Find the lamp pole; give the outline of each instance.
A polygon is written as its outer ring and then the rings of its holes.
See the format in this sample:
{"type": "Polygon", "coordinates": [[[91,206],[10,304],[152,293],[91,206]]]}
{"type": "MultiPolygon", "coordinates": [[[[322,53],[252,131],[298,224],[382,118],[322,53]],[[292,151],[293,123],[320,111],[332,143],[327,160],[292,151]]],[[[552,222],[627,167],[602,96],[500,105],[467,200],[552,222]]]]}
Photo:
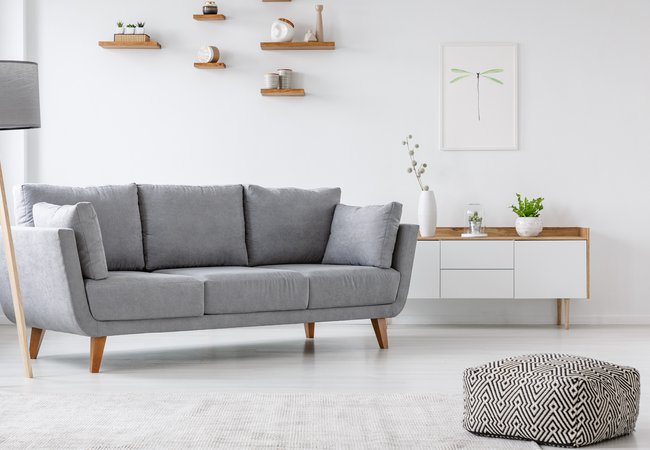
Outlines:
{"type": "MultiPolygon", "coordinates": [[[[40,128],[40,114],[38,80],[38,67],[36,63],[23,61],[0,61],[0,130],[10,130],[36,128],[40,128]]],[[[20,351],[23,361],[24,375],[29,378],[33,377],[30,357],[27,340],[27,332],[21,291],[7,203],[5,185],[0,165],[0,223],[11,292],[15,319],[17,327],[20,351]]]]}

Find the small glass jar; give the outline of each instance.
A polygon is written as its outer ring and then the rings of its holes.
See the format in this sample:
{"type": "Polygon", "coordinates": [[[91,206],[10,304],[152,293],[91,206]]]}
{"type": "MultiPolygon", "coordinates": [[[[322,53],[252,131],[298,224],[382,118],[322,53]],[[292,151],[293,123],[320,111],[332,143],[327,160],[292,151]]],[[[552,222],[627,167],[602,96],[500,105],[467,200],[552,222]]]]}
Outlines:
{"type": "Polygon", "coordinates": [[[482,237],[486,236],[484,225],[484,209],[482,205],[477,203],[469,203],[466,208],[464,217],[465,223],[465,232],[463,233],[463,237],[482,237]]]}

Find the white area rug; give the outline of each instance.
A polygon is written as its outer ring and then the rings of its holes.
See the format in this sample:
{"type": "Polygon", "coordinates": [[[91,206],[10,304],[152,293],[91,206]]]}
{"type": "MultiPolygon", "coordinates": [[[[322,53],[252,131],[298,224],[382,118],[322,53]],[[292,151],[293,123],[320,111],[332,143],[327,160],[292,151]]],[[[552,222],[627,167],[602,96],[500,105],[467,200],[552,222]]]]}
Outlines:
{"type": "Polygon", "coordinates": [[[486,449],[539,449],[534,443],[477,437],[465,431],[461,425],[462,401],[460,397],[428,394],[232,394],[70,395],[23,394],[0,392],[0,448],[19,449],[98,449],[102,448],[143,449],[222,448],[227,449],[486,449]]]}

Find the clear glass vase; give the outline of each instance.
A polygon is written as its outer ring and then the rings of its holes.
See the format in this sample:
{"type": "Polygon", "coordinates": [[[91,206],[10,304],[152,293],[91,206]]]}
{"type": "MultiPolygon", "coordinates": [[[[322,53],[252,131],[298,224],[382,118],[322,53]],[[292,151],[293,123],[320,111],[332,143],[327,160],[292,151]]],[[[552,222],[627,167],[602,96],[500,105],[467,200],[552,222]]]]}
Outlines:
{"type": "Polygon", "coordinates": [[[469,203],[466,208],[464,217],[465,225],[465,230],[463,234],[464,237],[475,237],[486,236],[484,225],[485,221],[484,213],[484,209],[482,205],[477,203],[469,203]]]}

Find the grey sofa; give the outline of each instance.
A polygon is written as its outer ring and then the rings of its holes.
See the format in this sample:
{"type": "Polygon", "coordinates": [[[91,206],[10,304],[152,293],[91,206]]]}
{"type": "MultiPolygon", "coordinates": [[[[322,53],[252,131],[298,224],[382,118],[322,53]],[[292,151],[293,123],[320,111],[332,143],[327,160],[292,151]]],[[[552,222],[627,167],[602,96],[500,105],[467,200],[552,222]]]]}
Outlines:
{"type": "MultiPolygon", "coordinates": [[[[27,325],[32,327],[31,356],[36,358],[45,329],[91,337],[90,368],[93,373],[99,372],[106,337],[116,335],[282,324],[304,323],[307,337],[313,339],[315,322],[360,319],[371,319],[380,348],[388,347],[385,319],[400,313],[406,301],[415,249],[417,229],[415,225],[399,225],[389,268],[322,264],[335,208],[340,200],[340,189],[305,190],[289,188],[271,189],[254,186],[201,186],[125,185],[78,188],[37,184],[26,184],[15,188],[15,217],[14,238],[27,325]],[[83,279],[74,231],[69,228],[34,228],[32,206],[41,202],[63,205],[89,201],[94,207],[101,230],[109,277],[99,280],[83,279]]],[[[0,270],[0,303],[5,314],[14,321],[7,271],[0,270]]]]}

